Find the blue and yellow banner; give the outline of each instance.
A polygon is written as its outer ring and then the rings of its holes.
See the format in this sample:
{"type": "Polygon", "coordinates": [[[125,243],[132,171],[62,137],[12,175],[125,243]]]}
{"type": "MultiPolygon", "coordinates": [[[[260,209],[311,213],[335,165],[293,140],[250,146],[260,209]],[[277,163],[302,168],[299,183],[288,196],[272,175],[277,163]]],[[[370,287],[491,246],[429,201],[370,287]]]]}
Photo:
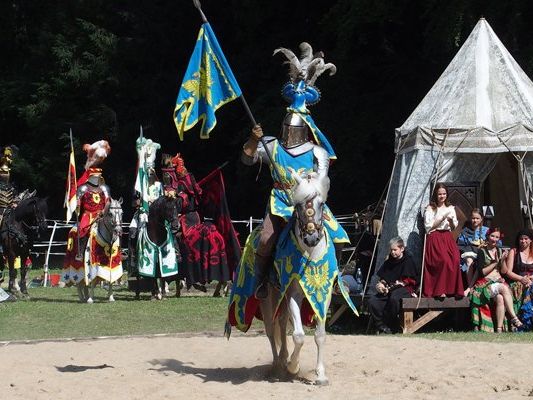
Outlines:
{"type": "Polygon", "coordinates": [[[188,130],[202,119],[202,125],[200,133],[200,138],[207,139],[211,131],[216,125],[215,111],[225,104],[241,96],[241,90],[220,47],[213,31],[208,23],[204,23],[200,29],[195,47],[179,91],[174,112],[174,120],[180,139],[183,140],[184,132],[188,130]]]}

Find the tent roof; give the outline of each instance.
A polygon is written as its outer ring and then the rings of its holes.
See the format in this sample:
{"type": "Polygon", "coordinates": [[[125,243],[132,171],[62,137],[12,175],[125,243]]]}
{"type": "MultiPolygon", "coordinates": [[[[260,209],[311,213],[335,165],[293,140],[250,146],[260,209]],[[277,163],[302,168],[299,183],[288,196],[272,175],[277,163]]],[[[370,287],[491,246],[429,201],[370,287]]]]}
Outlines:
{"type": "Polygon", "coordinates": [[[402,153],[415,149],[428,149],[437,147],[445,152],[482,152],[533,151],[533,83],[516,62],[495,34],[485,19],[480,19],[460,50],[428,93],[401,127],[396,129],[396,150],[402,153]]]}

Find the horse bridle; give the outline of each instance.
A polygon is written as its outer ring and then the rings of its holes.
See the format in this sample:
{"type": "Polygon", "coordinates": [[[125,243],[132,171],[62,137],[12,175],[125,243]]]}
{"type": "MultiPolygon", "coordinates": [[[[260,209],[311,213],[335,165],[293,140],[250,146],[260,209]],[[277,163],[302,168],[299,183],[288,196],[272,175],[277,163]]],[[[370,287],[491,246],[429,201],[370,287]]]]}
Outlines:
{"type": "Polygon", "coordinates": [[[107,223],[104,223],[103,225],[105,229],[110,235],[112,239],[111,242],[112,243],[121,235],[122,231],[121,221],[115,221],[114,219],[116,214],[119,214],[115,212],[113,212],[113,210],[117,210],[121,211],[123,209],[119,206],[112,206],[110,205],[108,209],[108,213],[111,217],[111,227],[113,228],[109,228],[107,223]]]}
{"type": "Polygon", "coordinates": [[[35,224],[30,225],[23,220],[21,222],[24,228],[30,231],[34,235],[39,235],[39,232],[41,224],[47,220],[41,216],[40,210],[37,205],[36,202],[33,202],[32,207],[33,207],[34,215],[34,220],[35,224]]]}
{"type": "Polygon", "coordinates": [[[305,201],[305,206],[303,212],[305,216],[305,221],[298,217],[299,231],[300,236],[303,240],[305,234],[311,235],[316,232],[320,235],[322,231],[323,227],[323,218],[320,218],[318,224],[315,220],[315,216],[316,212],[313,206],[313,200],[317,197],[318,193],[315,193],[312,197],[305,201]]]}

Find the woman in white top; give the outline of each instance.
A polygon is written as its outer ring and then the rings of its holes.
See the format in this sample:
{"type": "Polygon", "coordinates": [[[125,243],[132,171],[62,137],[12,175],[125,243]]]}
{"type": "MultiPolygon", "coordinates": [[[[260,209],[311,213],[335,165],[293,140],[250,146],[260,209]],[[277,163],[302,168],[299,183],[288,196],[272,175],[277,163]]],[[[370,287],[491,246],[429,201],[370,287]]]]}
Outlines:
{"type": "Polygon", "coordinates": [[[441,183],[437,183],[431,197],[431,200],[424,213],[424,223],[427,236],[425,248],[423,287],[423,296],[442,298],[448,296],[463,297],[464,289],[460,267],[460,253],[451,233],[458,225],[458,221],[455,209],[448,201],[448,192],[446,186],[441,183]]]}

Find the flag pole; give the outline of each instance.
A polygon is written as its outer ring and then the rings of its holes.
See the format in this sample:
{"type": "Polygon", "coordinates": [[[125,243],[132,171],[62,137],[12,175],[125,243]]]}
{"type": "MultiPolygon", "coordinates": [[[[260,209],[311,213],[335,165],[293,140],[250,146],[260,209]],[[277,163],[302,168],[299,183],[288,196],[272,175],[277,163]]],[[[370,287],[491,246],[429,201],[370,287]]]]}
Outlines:
{"type": "MultiPolygon", "coordinates": [[[[261,144],[262,144],[269,161],[272,166],[278,181],[282,182],[281,178],[282,176],[279,170],[278,166],[275,162],[265,140],[263,136],[260,139],[261,144]]],[[[240,98],[247,114],[254,127],[258,125],[242,92],[240,98]]],[[[201,16],[203,23],[208,23],[207,19],[201,8],[200,0],[193,0],[194,5],[198,10],[201,16]]],[[[293,205],[293,202],[289,192],[282,184],[282,189],[287,197],[288,203],[289,201],[289,206],[293,205]]]]}

